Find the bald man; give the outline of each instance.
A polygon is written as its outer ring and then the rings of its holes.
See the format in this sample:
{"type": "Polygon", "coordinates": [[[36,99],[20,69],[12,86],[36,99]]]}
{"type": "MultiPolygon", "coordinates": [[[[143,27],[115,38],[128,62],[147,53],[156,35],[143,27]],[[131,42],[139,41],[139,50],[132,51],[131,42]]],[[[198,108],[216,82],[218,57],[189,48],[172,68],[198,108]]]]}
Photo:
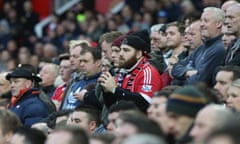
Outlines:
{"type": "Polygon", "coordinates": [[[221,8],[224,12],[225,14],[227,9],[228,8],[238,3],[238,2],[234,0],[231,0],[224,2],[221,7],[221,8]]]}
{"type": "Polygon", "coordinates": [[[52,97],[54,92],[56,88],[54,85],[54,83],[58,75],[59,71],[59,69],[57,65],[52,63],[47,63],[49,64],[45,64],[42,68],[40,72],[40,76],[42,80],[41,84],[42,88],[42,89],[48,96],[50,98],[52,97]]]}
{"type": "Polygon", "coordinates": [[[233,113],[228,109],[226,109],[222,106],[221,105],[211,104],[212,105],[208,105],[198,112],[197,116],[195,120],[193,128],[190,133],[190,136],[193,137],[194,143],[195,144],[203,144],[204,141],[211,132],[216,129],[221,127],[222,126],[226,123],[228,119],[233,117],[233,113]]]}
{"type": "Polygon", "coordinates": [[[240,11],[240,4],[236,4],[234,5],[229,7],[226,11],[224,24],[225,24],[227,28],[227,32],[233,34],[237,37],[232,44],[228,49],[227,55],[224,62],[225,62],[225,65],[239,65],[240,63],[240,53],[239,49],[240,45],[240,17],[239,19],[240,11]]]}

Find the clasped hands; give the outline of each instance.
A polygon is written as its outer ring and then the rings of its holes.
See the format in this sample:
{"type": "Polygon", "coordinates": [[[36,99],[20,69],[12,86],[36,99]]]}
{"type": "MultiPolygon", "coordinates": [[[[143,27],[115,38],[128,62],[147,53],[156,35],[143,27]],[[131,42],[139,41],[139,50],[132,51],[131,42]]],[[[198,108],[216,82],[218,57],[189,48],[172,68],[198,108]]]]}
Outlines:
{"type": "Polygon", "coordinates": [[[106,92],[113,92],[113,91],[117,86],[117,84],[115,80],[115,76],[114,78],[108,71],[106,71],[102,73],[98,80],[99,83],[102,87],[105,93],[106,92]]]}

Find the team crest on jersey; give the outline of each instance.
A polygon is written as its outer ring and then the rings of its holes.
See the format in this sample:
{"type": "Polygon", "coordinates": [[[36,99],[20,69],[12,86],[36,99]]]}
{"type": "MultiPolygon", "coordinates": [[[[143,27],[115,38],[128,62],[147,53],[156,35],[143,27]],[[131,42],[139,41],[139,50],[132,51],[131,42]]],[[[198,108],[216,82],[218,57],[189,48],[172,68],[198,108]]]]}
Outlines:
{"type": "Polygon", "coordinates": [[[151,92],[152,90],[152,86],[150,85],[143,85],[142,88],[143,91],[147,92],[151,92]]]}

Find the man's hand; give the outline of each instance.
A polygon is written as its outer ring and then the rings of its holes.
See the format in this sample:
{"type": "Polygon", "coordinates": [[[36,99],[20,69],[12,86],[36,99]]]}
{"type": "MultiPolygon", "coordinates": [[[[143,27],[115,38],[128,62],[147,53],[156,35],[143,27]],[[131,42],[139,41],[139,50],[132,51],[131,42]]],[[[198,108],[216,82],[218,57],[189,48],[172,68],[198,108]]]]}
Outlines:
{"type": "Polygon", "coordinates": [[[84,96],[87,91],[88,90],[84,89],[82,90],[78,93],[74,93],[73,96],[77,99],[82,102],[84,100],[84,96]]]}
{"type": "Polygon", "coordinates": [[[185,77],[191,77],[193,75],[197,74],[197,70],[189,70],[191,71],[187,71],[185,74],[185,77]]]}
{"type": "Polygon", "coordinates": [[[107,71],[108,72],[103,72],[103,73],[98,80],[98,81],[103,88],[104,92],[112,92],[117,86],[116,81],[115,83],[115,78],[107,71]]]}

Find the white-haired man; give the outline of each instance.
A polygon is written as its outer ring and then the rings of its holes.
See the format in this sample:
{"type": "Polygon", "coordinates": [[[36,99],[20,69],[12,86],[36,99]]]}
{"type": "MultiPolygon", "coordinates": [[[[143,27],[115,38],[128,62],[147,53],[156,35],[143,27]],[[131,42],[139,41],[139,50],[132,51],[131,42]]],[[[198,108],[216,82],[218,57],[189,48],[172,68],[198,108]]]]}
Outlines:
{"type": "Polygon", "coordinates": [[[200,82],[203,82],[209,85],[209,86],[213,86],[214,82],[212,81],[212,77],[215,70],[217,66],[221,65],[223,61],[221,61],[223,57],[225,57],[226,52],[223,45],[221,38],[222,37],[221,33],[221,29],[224,21],[224,13],[221,9],[213,7],[208,7],[204,9],[204,11],[201,16],[201,21],[200,25],[201,35],[204,40],[204,44],[199,47],[199,48],[186,58],[173,65],[172,72],[172,76],[176,79],[180,81],[184,85],[188,84],[192,84],[200,82]]]}

